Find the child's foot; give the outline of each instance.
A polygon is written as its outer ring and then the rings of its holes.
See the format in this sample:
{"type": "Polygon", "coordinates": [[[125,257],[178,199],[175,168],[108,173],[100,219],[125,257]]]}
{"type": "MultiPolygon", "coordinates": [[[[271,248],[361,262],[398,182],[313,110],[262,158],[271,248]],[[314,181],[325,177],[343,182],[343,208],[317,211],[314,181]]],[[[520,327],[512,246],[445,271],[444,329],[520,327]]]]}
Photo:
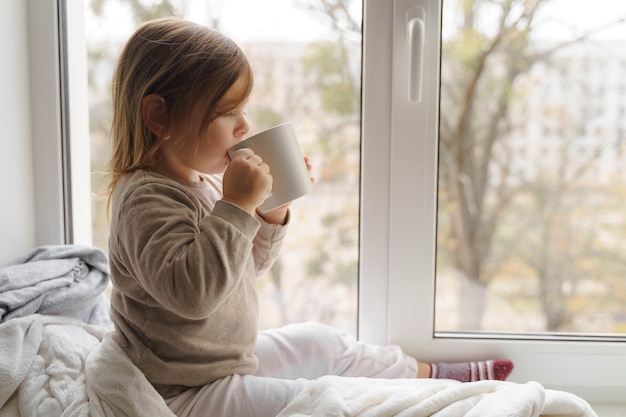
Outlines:
{"type": "Polygon", "coordinates": [[[471,382],[483,380],[506,380],[513,369],[514,365],[510,360],[502,359],[494,359],[496,360],[459,362],[449,363],[446,362],[430,363],[431,369],[430,377],[438,379],[452,379],[464,382],[471,382]]]}

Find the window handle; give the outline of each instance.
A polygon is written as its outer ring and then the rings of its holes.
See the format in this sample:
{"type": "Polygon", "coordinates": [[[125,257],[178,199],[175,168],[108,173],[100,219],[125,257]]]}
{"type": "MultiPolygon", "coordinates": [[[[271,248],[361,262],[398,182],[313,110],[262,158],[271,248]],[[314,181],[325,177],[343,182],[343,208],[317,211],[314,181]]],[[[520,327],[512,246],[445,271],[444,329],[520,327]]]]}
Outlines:
{"type": "Polygon", "coordinates": [[[422,97],[422,85],[423,59],[425,40],[425,27],[424,18],[425,14],[423,9],[418,6],[413,6],[408,9],[406,13],[407,21],[406,25],[409,57],[409,62],[408,75],[409,101],[416,103],[420,102],[422,97]]]}

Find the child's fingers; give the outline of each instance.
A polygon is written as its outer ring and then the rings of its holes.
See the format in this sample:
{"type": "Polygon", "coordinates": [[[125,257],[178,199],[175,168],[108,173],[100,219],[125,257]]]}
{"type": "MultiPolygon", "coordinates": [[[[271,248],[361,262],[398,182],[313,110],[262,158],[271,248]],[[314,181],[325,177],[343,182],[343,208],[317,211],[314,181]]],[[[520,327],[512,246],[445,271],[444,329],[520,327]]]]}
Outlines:
{"type": "MultiPolygon", "coordinates": [[[[312,164],[311,166],[310,160],[308,156],[304,156],[304,160],[306,165],[306,167],[309,173],[312,171],[312,164]]],[[[315,183],[315,178],[311,176],[310,179],[311,183],[315,183]]]]}
{"type": "Polygon", "coordinates": [[[258,154],[254,153],[251,149],[247,148],[243,148],[238,150],[233,153],[233,159],[240,159],[249,161],[252,165],[256,166],[261,167],[263,172],[269,173],[269,167],[258,154]]]}
{"type": "Polygon", "coordinates": [[[255,154],[254,153],[251,148],[241,148],[232,153],[232,158],[233,160],[237,158],[246,159],[255,154]]]}

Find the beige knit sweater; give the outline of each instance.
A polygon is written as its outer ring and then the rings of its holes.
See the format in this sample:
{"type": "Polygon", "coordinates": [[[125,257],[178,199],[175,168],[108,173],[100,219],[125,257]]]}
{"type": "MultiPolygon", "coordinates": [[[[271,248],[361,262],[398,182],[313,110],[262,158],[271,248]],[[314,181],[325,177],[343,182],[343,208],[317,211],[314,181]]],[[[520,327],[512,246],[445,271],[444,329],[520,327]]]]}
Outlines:
{"type": "Polygon", "coordinates": [[[256,370],[257,360],[253,353],[257,335],[258,309],[255,279],[271,266],[278,254],[285,232],[285,227],[266,223],[234,205],[221,201],[221,176],[207,176],[199,183],[179,182],[148,171],[139,170],[122,179],[116,188],[113,198],[109,252],[113,288],[111,317],[115,325],[115,340],[164,397],[175,395],[190,387],[203,385],[232,374],[249,374],[256,370]]]}

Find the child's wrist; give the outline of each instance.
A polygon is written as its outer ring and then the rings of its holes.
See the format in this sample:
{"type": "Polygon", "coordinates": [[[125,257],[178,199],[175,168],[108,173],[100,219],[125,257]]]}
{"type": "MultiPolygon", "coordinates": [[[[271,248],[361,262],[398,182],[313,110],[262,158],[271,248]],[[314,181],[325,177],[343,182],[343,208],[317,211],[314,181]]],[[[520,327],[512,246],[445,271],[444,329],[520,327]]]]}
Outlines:
{"type": "Polygon", "coordinates": [[[256,211],[259,216],[266,222],[270,224],[284,225],[287,221],[288,217],[289,207],[285,206],[268,212],[263,213],[257,209],[256,211]]]}

